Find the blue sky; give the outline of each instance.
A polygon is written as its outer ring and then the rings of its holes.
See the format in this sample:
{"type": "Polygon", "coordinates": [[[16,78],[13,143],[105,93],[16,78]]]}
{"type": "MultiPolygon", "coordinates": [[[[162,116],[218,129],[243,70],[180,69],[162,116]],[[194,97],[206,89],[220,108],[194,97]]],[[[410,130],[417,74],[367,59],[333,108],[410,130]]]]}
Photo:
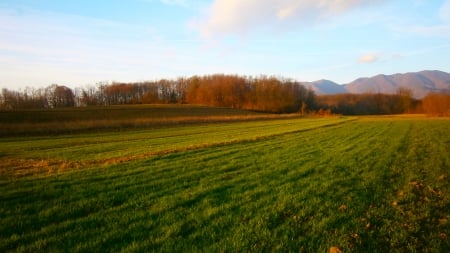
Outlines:
{"type": "Polygon", "coordinates": [[[68,0],[64,1],[48,0],[1,0],[0,5],[0,88],[21,89],[28,87],[44,87],[54,83],[74,88],[101,82],[118,81],[130,82],[220,73],[258,76],[262,74],[279,76],[304,81],[327,79],[340,83],[350,82],[359,77],[427,70],[439,70],[450,72],[450,0],[281,0],[68,0]]]}

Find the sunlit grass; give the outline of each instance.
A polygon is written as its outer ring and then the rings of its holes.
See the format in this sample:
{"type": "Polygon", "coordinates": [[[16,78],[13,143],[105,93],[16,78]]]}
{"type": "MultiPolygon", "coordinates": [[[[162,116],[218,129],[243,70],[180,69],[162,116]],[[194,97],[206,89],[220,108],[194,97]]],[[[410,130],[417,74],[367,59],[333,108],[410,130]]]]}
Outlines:
{"type": "Polygon", "coordinates": [[[305,130],[342,123],[355,118],[330,117],[319,119],[303,119],[299,118],[278,120],[272,120],[209,124],[140,130],[117,131],[72,135],[0,138],[0,152],[5,156],[0,158],[10,169],[15,161],[19,166],[23,163],[35,163],[34,167],[57,168],[67,166],[84,167],[90,164],[102,164],[122,162],[157,155],[219,145],[223,145],[235,142],[254,140],[287,133],[305,130]]]}
{"type": "MultiPolygon", "coordinates": [[[[450,231],[449,212],[450,123],[446,120],[390,119],[364,118],[356,121],[347,121],[325,127],[324,121],[298,121],[282,120],[254,128],[232,142],[141,158],[119,164],[44,176],[8,177],[1,180],[0,235],[0,251],[37,252],[65,251],[184,252],[189,251],[212,252],[303,252],[327,252],[332,245],[349,252],[448,252],[450,248],[448,237],[450,231]],[[266,133],[264,138],[258,138],[258,129],[266,133]],[[242,138],[253,133],[256,137],[242,138]]],[[[230,131],[238,134],[238,124],[216,126],[218,140],[225,137],[219,133],[230,131]]],[[[204,139],[205,143],[216,139],[211,136],[204,139]]],[[[126,140],[118,139],[118,143],[126,144],[126,140]]],[[[133,150],[140,145],[129,145],[133,150]]],[[[249,128],[244,123],[242,131],[249,128]]]]}

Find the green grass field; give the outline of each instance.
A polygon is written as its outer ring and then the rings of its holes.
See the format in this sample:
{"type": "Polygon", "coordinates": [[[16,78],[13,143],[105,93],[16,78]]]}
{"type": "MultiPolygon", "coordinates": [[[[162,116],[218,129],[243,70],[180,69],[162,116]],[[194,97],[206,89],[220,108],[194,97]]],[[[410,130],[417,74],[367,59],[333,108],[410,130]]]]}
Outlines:
{"type": "Polygon", "coordinates": [[[213,123],[150,129],[133,129],[47,136],[0,138],[0,204],[0,252],[6,252],[117,252],[327,252],[333,245],[347,252],[450,252],[450,216],[450,120],[416,117],[331,117],[327,118],[297,118],[213,123]]]}

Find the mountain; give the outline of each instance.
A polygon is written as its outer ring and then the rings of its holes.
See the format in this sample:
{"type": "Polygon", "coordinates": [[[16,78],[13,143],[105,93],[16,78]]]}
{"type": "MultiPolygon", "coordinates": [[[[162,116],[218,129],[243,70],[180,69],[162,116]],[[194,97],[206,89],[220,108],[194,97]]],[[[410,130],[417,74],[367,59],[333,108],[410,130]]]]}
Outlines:
{"type": "Polygon", "coordinates": [[[331,81],[322,79],[314,82],[303,83],[307,88],[311,88],[315,93],[319,95],[326,94],[332,94],[345,93],[347,92],[344,86],[331,81]]]}
{"type": "Polygon", "coordinates": [[[399,88],[407,88],[411,90],[414,98],[422,98],[430,92],[450,92],[450,74],[445,72],[434,70],[436,71],[424,71],[401,74],[385,75],[380,74],[369,78],[360,78],[348,84],[340,85],[328,80],[322,80],[305,84],[306,87],[310,87],[312,89],[318,94],[355,93],[380,93],[391,94],[396,93],[399,88]]]}
{"type": "Polygon", "coordinates": [[[369,78],[360,78],[344,86],[346,90],[351,93],[361,93],[368,92],[393,94],[400,88],[407,88],[411,90],[414,97],[421,98],[425,96],[430,92],[450,91],[450,74],[442,71],[420,71],[422,72],[417,72],[401,74],[387,75],[379,75],[369,78]]]}

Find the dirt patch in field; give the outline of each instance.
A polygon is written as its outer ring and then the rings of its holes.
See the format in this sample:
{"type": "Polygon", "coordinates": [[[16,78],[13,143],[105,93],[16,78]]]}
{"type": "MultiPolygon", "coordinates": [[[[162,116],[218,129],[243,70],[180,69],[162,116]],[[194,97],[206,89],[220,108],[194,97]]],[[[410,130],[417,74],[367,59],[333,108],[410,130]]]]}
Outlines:
{"type": "Polygon", "coordinates": [[[230,144],[229,142],[212,145],[201,145],[193,146],[177,149],[146,153],[131,156],[117,157],[99,160],[83,161],[65,161],[53,159],[44,159],[6,158],[0,158],[0,178],[17,178],[31,176],[48,176],[74,170],[113,165],[149,158],[155,156],[165,155],[202,148],[214,146],[230,144]]]}

